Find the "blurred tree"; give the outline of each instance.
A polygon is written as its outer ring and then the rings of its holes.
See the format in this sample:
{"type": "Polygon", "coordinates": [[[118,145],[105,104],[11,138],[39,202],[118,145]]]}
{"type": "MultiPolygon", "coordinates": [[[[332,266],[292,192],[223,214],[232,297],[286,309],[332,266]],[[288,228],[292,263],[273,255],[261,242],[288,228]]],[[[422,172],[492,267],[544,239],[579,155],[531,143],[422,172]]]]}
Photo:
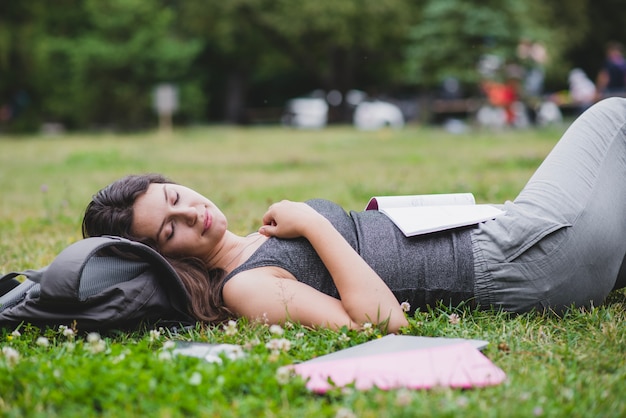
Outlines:
{"type": "Polygon", "coordinates": [[[477,71],[477,66],[481,58],[486,54],[492,54],[506,60],[512,58],[522,33],[518,16],[525,6],[517,0],[427,0],[421,19],[412,29],[410,34],[411,44],[407,51],[407,81],[426,87],[440,86],[446,78],[452,77],[465,84],[475,85],[480,77],[477,71]]]}
{"type": "MultiPolygon", "coordinates": [[[[49,35],[40,46],[40,53],[50,63],[44,77],[48,89],[43,105],[47,118],[55,119],[73,126],[113,126],[119,128],[136,128],[156,119],[152,107],[152,92],[155,85],[162,82],[182,83],[182,92],[193,91],[184,83],[193,82],[185,79],[185,75],[201,48],[200,42],[196,40],[183,40],[176,37],[172,30],[175,15],[171,9],[158,2],[147,2],[140,0],[62,0],[83,12],[73,14],[52,6],[47,29],[49,35]]],[[[192,101],[187,96],[181,99],[183,113],[203,107],[202,97],[195,96],[192,101]]]]}
{"type": "Polygon", "coordinates": [[[548,77],[564,79],[571,65],[564,57],[567,51],[587,36],[590,23],[587,18],[589,0],[571,0],[565,8],[559,0],[529,0],[522,2],[515,0],[427,0],[420,21],[415,24],[410,33],[410,45],[407,49],[407,82],[435,89],[448,77],[453,77],[468,86],[476,86],[481,76],[476,67],[483,56],[490,54],[499,58],[504,62],[515,61],[518,42],[524,38],[539,42],[545,46],[548,53],[548,77]]]}
{"type": "Polygon", "coordinates": [[[38,74],[46,69],[34,51],[44,32],[45,0],[34,0],[26,2],[0,2],[0,127],[7,126],[13,126],[17,129],[31,129],[38,124],[37,115],[38,103],[33,100],[37,88],[38,74]]]}
{"type": "MultiPolygon", "coordinates": [[[[295,80],[299,90],[306,86],[327,90],[336,89],[344,93],[354,87],[377,89],[386,88],[399,80],[398,64],[401,60],[408,28],[417,19],[419,0],[343,0],[339,2],[332,0],[245,0],[213,1],[189,0],[180,3],[184,11],[182,23],[192,33],[202,37],[206,42],[207,71],[211,71],[214,82],[224,87],[224,108],[226,120],[239,123],[245,119],[245,108],[249,103],[247,93],[252,84],[269,84],[280,90],[290,80],[295,80]]],[[[290,94],[304,94],[301,90],[290,94]]]]}

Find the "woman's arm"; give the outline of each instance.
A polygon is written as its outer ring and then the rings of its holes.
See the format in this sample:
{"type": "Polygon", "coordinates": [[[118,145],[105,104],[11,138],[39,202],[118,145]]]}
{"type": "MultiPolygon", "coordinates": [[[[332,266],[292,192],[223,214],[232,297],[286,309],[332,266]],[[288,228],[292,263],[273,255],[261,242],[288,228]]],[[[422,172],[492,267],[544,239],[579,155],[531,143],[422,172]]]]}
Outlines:
{"type": "Polygon", "coordinates": [[[285,238],[305,237],[311,244],[329,271],[340,294],[340,304],[350,321],[360,325],[367,322],[375,324],[387,323],[388,330],[393,333],[408,323],[399,303],[389,288],[378,275],[360,256],[326,218],[304,203],[283,201],[270,207],[263,218],[264,226],[258,230],[264,235],[285,238]]]}

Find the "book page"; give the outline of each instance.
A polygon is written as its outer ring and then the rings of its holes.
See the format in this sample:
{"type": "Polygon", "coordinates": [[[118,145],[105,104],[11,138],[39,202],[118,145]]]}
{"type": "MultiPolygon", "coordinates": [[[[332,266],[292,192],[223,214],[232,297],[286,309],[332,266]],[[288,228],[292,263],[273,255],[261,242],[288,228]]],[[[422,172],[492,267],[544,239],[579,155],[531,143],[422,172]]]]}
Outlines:
{"type": "Polygon", "coordinates": [[[493,206],[482,204],[480,205],[455,205],[435,206],[401,207],[381,209],[380,211],[389,217],[400,229],[407,236],[411,236],[440,231],[465,226],[474,225],[492,219],[505,213],[505,212],[493,206]]]}
{"type": "Polygon", "coordinates": [[[365,210],[379,210],[387,208],[398,207],[434,206],[437,205],[471,205],[475,204],[475,199],[472,193],[450,193],[448,194],[434,194],[412,195],[386,196],[382,196],[372,197],[366,206],[365,210]]]}

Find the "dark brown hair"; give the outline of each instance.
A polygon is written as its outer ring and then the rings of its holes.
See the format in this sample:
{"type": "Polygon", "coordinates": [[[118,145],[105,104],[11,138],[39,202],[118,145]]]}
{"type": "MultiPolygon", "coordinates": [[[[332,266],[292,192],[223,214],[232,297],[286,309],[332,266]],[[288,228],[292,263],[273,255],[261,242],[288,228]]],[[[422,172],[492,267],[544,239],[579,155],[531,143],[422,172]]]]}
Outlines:
{"type": "MultiPolygon", "coordinates": [[[[87,206],[82,220],[82,231],[83,237],[90,237],[106,235],[120,236],[124,238],[145,243],[158,251],[158,245],[152,240],[134,236],[131,231],[134,213],[133,206],[137,198],[145,193],[151,184],[175,183],[160,174],[145,174],[143,175],[129,175],[114,182],[97,192],[87,206]]],[[[221,269],[208,269],[201,260],[194,258],[176,258],[166,257],[176,270],[190,295],[190,313],[198,320],[212,323],[221,322],[233,316],[224,305],[221,296],[221,287],[225,272],[221,269]]]]}

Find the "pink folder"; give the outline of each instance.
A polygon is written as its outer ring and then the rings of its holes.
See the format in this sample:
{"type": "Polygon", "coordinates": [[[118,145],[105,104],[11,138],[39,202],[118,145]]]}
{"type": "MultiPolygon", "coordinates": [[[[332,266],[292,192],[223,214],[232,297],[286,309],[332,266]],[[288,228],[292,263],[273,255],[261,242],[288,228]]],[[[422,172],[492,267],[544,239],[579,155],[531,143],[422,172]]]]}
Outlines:
{"type": "Polygon", "coordinates": [[[376,349],[374,342],[366,343],[369,347],[365,355],[360,355],[354,347],[343,351],[353,350],[354,356],[337,356],[333,359],[331,354],[328,360],[321,358],[291,366],[297,374],[308,380],[306,387],[313,391],[322,393],[334,387],[342,387],[353,383],[356,389],[365,390],[375,387],[386,390],[396,388],[425,389],[435,387],[468,388],[495,385],[505,381],[506,374],[478,350],[474,342],[456,339],[435,344],[420,344],[424,348],[411,348],[400,352],[383,348],[390,343],[396,344],[402,336],[396,336],[391,339],[387,337],[377,341],[381,348],[380,353],[372,353],[372,348],[376,349]]]}

